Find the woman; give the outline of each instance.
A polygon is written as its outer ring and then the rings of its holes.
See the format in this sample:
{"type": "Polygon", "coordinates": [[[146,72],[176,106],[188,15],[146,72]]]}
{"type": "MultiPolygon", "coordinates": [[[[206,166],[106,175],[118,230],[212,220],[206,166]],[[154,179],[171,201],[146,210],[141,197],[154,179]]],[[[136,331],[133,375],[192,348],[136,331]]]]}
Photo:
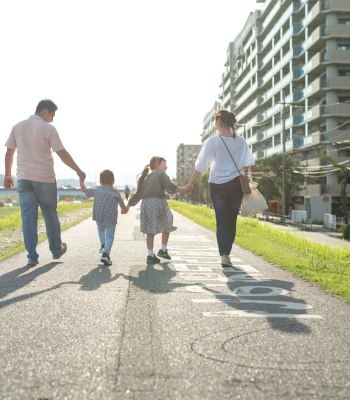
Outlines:
{"type": "Polygon", "coordinates": [[[210,196],[214,207],[216,219],[216,233],[221,262],[222,266],[232,266],[230,255],[235,238],[237,217],[243,196],[240,185],[239,176],[243,168],[251,166],[255,164],[253,156],[244,138],[237,135],[235,129],[236,119],[234,113],[224,109],[217,111],[215,117],[218,134],[209,138],[204,142],[195,164],[195,170],[186,187],[191,190],[196,179],[210,167],[209,180],[210,196]],[[238,168],[238,170],[230,156],[229,151],[238,168]]]}

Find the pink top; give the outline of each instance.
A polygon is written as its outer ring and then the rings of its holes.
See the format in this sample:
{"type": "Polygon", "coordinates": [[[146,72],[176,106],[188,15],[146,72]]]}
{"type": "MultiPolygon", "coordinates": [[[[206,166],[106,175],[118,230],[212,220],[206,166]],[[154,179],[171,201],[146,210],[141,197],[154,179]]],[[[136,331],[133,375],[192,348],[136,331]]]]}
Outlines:
{"type": "Polygon", "coordinates": [[[17,179],[23,179],[32,180],[38,182],[51,183],[55,182],[54,162],[51,151],[55,152],[65,149],[60,139],[57,131],[55,127],[46,122],[39,115],[34,115],[25,120],[20,122],[13,127],[10,135],[5,145],[9,148],[13,149],[17,149],[17,179]]]}

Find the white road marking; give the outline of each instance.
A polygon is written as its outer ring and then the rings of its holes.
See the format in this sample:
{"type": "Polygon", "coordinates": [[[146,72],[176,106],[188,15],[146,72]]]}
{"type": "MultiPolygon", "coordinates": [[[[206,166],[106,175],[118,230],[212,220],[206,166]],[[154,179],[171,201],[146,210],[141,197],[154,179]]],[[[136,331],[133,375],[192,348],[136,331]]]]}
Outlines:
{"type": "Polygon", "coordinates": [[[277,314],[260,311],[254,311],[234,310],[231,311],[226,311],[206,312],[202,312],[203,316],[208,317],[237,317],[260,318],[279,318],[314,319],[322,319],[322,316],[318,315],[306,314],[287,314],[289,313],[277,314]]]}
{"type": "Polygon", "coordinates": [[[227,296],[222,298],[202,299],[192,299],[192,302],[197,303],[225,303],[248,304],[259,304],[274,305],[279,306],[279,308],[295,310],[305,310],[313,308],[310,304],[294,302],[282,301],[272,301],[263,299],[259,300],[246,300],[238,298],[228,298],[227,296]]]}

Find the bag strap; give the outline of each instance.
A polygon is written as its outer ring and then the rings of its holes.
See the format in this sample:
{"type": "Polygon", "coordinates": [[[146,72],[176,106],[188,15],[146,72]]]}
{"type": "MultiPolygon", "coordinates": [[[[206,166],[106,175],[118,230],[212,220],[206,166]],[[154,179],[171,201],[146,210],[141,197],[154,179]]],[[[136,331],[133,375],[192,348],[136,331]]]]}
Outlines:
{"type": "Polygon", "coordinates": [[[228,153],[229,153],[230,157],[232,160],[239,174],[239,175],[243,175],[242,174],[238,168],[236,163],[231,154],[231,153],[222,137],[221,136],[220,134],[219,136],[224,144],[226,148],[228,153]]]}

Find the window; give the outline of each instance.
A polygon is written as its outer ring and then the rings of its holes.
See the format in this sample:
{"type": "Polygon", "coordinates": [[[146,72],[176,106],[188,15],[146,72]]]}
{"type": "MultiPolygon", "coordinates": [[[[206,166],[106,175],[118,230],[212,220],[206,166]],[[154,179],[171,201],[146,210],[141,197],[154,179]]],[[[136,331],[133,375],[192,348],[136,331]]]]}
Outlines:
{"type": "Polygon", "coordinates": [[[350,103],[350,96],[339,96],[339,103],[350,103]]]}
{"type": "Polygon", "coordinates": [[[339,70],[339,76],[349,76],[350,78],[350,69],[346,69],[348,70],[339,70]]]}
{"type": "Polygon", "coordinates": [[[338,44],[338,50],[343,51],[350,51],[350,44],[338,44]]]}
{"type": "Polygon", "coordinates": [[[338,152],[338,157],[342,157],[346,158],[344,157],[349,158],[350,156],[350,150],[348,149],[339,149],[338,152]]]}
{"type": "Polygon", "coordinates": [[[339,24],[349,25],[350,27],[350,18],[339,18],[339,24]]]}

